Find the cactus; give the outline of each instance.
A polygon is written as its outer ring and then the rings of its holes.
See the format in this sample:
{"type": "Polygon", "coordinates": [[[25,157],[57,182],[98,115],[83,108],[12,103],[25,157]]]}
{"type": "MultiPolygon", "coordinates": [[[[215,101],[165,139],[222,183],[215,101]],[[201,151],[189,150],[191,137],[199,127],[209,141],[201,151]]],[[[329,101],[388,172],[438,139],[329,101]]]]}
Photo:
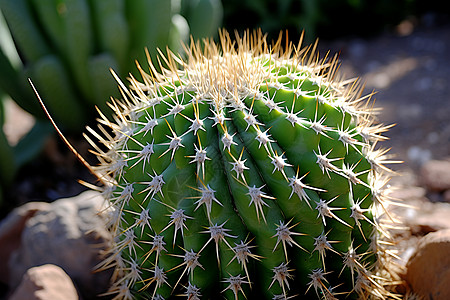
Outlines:
{"type": "Polygon", "coordinates": [[[389,256],[385,248],[386,234],[380,217],[389,201],[383,187],[389,176],[386,151],[374,147],[389,127],[375,123],[370,99],[372,94],[363,96],[360,80],[344,80],[339,78],[337,57],[319,59],[315,44],[308,47],[287,43],[284,49],[281,36],[271,47],[262,32],[247,32],[233,40],[227,32],[221,31],[219,44],[209,40],[186,47],[186,60],[174,53],[160,58],[168,67],[159,73],[153,66],[149,75],[142,71],[143,82],[131,78],[129,88],[116,76],[124,99],[111,102],[116,114],[114,123],[104,116],[97,131],[91,128],[86,136],[94,148],[101,163],[95,169],[105,186],[103,191],[111,206],[108,226],[116,238],[99,270],[114,267],[114,280],[110,292],[117,299],[168,299],[180,294],[190,299],[290,299],[297,297],[332,299],[344,297],[383,298],[389,295],[384,286],[387,275],[385,266],[389,256]]]}
{"type": "MultiPolygon", "coordinates": [[[[155,58],[158,48],[165,50],[167,46],[175,52],[181,49],[180,39],[187,42],[190,32],[188,22],[182,14],[180,0],[0,0],[0,15],[3,14],[6,24],[0,19],[0,45],[10,32],[14,40],[15,52],[20,53],[21,60],[11,69],[7,69],[0,78],[0,86],[24,109],[36,117],[46,120],[46,116],[37,102],[26,78],[31,78],[46,100],[46,104],[55,121],[67,132],[79,134],[84,130],[86,123],[94,123],[96,115],[94,105],[99,107],[104,111],[108,110],[107,101],[110,96],[119,96],[116,84],[108,69],[112,68],[122,77],[130,72],[138,76],[135,60],[146,63],[146,54],[144,49],[148,48],[150,55],[155,58]]],[[[221,3],[216,0],[204,0],[215,12],[214,19],[191,16],[199,19],[189,21],[197,26],[208,30],[198,33],[209,36],[215,33],[222,18],[221,3]]],[[[194,0],[186,0],[188,4],[192,4],[194,0]]]]}

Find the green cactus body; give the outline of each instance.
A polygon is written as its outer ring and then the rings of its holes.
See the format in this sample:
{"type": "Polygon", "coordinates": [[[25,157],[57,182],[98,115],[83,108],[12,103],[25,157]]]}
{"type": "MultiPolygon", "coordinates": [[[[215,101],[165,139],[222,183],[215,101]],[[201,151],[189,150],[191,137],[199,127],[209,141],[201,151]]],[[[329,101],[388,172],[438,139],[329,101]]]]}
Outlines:
{"type": "Polygon", "coordinates": [[[144,83],[132,79],[129,90],[119,81],[124,99],[113,103],[116,111],[116,123],[110,123],[106,117],[103,123],[113,129],[113,136],[103,129],[105,139],[91,130],[107,150],[95,145],[101,163],[97,170],[107,183],[105,193],[112,206],[110,225],[116,240],[103,267],[115,266],[116,277],[110,292],[118,298],[168,299],[181,294],[190,299],[289,299],[302,296],[332,299],[348,294],[352,297],[385,296],[385,292],[378,280],[386,256],[379,242],[381,228],[377,221],[384,201],[383,193],[385,152],[374,148],[386,127],[375,125],[366,97],[361,97],[361,88],[357,81],[336,80],[337,60],[319,60],[314,47],[304,48],[290,46],[283,51],[279,41],[271,48],[261,33],[246,34],[233,43],[228,34],[222,31],[220,47],[211,41],[187,49],[187,61],[173,55],[163,59],[169,67],[161,73],[143,74],[144,83]]]}

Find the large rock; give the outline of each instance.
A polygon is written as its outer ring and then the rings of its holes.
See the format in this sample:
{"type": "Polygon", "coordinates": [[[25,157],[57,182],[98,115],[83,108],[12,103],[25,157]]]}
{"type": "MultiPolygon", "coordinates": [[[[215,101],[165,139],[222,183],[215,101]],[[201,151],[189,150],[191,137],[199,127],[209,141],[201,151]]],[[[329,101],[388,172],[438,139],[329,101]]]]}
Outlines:
{"type": "Polygon", "coordinates": [[[9,283],[12,288],[18,286],[24,273],[32,267],[47,264],[53,264],[62,268],[70,277],[79,289],[80,293],[85,300],[107,291],[111,274],[111,271],[93,272],[94,267],[102,260],[100,253],[112,239],[105,227],[103,216],[100,212],[103,210],[104,200],[98,192],[88,191],[72,198],[60,199],[50,204],[48,208],[36,212],[33,217],[29,218],[21,234],[21,247],[11,253],[9,261],[9,283]]]}
{"type": "Polygon", "coordinates": [[[9,298],[9,300],[54,300],[58,299],[71,300],[77,300],[79,299],[77,291],[73,284],[72,280],[70,278],[60,267],[49,264],[31,268],[25,273],[19,286],[9,298]]]}
{"type": "Polygon", "coordinates": [[[0,222],[0,271],[0,282],[8,284],[9,280],[9,273],[8,262],[12,253],[21,247],[21,234],[25,227],[28,220],[33,217],[36,212],[49,209],[50,204],[42,202],[31,202],[15,209],[9,213],[7,217],[0,222]]]}
{"type": "Polygon", "coordinates": [[[413,292],[424,299],[437,300],[450,300],[450,229],[446,229],[428,234],[421,239],[417,246],[416,250],[410,258],[406,266],[406,271],[405,278],[413,292]]]}

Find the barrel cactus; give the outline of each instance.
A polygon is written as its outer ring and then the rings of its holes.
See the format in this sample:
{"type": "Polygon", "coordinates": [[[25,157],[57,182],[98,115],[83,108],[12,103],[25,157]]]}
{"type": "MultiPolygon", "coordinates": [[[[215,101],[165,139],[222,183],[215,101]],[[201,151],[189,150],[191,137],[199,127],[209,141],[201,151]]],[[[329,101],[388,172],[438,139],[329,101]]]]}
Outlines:
{"type": "Polygon", "coordinates": [[[384,187],[388,177],[385,151],[375,148],[387,126],[375,123],[369,94],[362,97],[359,81],[339,79],[337,58],[318,58],[316,46],[302,47],[278,41],[270,45],[261,32],[247,32],[233,39],[223,30],[219,45],[210,39],[187,47],[185,56],[172,54],[159,60],[165,67],[161,73],[151,66],[150,75],[142,71],[143,82],[131,78],[129,89],[117,76],[123,99],[111,102],[116,112],[114,123],[103,117],[98,130],[90,129],[88,137],[101,163],[95,168],[105,185],[104,194],[111,206],[109,225],[116,239],[99,269],[115,268],[110,294],[119,299],[167,299],[181,295],[190,299],[290,299],[298,297],[333,299],[344,297],[383,298],[389,294],[384,287],[388,254],[385,248],[386,234],[380,216],[385,213],[386,199],[384,187]]]}

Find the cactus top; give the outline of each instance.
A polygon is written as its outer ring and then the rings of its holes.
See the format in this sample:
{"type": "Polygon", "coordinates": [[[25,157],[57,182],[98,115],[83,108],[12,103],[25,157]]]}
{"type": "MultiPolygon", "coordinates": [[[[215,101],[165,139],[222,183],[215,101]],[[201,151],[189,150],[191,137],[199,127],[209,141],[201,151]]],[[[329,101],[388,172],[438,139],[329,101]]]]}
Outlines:
{"type": "Polygon", "coordinates": [[[363,96],[359,81],[339,79],[337,57],[319,59],[315,45],[304,48],[287,43],[284,48],[280,39],[270,46],[262,32],[247,33],[233,41],[226,32],[221,32],[219,45],[209,40],[186,47],[186,56],[171,54],[160,57],[159,71],[151,64],[149,75],[141,70],[142,81],[131,78],[129,89],[118,79],[123,98],[110,104],[116,113],[114,123],[104,116],[99,133],[89,130],[102,143],[101,147],[92,142],[101,163],[96,169],[106,184],[104,193],[112,205],[110,227],[116,238],[103,267],[114,266],[116,271],[111,291],[118,299],[137,298],[166,299],[175,295],[183,295],[190,299],[239,299],[250,298],[287,299],[300,295],[330,299],[346,294],[365,297],[369,295],[383,297],[387,294],[379,280],[387,256],[383,246],[379,217],[386,203],[383,187],[387,180],[386,151],[374,148],[388,127],[375,123],[370,102],[371,95],[363,96]],[[104,128],[104,124],[112,129],[112,134],[104,128]]]}

